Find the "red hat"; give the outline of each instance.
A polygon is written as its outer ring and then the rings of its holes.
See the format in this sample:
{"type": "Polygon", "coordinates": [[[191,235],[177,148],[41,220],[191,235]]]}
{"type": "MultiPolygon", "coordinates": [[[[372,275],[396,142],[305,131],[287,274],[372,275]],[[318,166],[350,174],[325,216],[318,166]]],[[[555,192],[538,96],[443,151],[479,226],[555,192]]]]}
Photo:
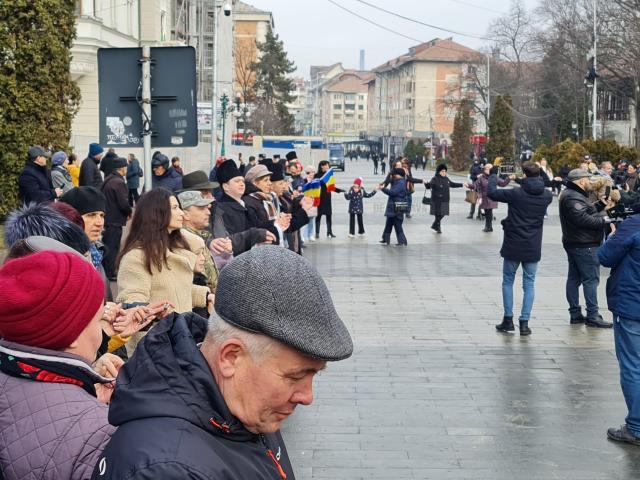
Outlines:
{"type": "Polygon", "coordinates": [[[362,184],[362,179],[363,181],[362,177],[359,177],[354,180],[353,185],[356,185],[361,186],[362,184]]]}
{"type": "Polygon", "coordinates": [[[0,336],[9,341],[31,346],[55,350],[62,350],[72,344],[89,324],[103,304],[104,296],[104,282],[91,263],[76,254],[45,251],[7,262],[0,270],[0,336]]]}

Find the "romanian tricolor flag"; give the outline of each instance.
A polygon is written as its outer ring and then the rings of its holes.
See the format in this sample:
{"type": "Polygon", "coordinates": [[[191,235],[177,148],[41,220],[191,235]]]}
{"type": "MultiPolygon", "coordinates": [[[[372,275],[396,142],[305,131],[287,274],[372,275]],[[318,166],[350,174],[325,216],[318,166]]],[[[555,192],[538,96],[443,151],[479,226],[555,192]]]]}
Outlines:
{"type": "Polygon", "coordinates": [[[326,185],[326,188],[328,192],[330,192],[335,191],[336,187],[335,186],[335,179],[333,173],[333,169],[329,169],[320,179],[320,181],[326,185]]]}
{"type": "Polygon", "coordinates": [[[321,179],[316,179],[302,186],[302,191],[304,195],[313,199],[313,206],[316,207],[320,204],[321,187],[322,183],[321,184],[321,179]]]}

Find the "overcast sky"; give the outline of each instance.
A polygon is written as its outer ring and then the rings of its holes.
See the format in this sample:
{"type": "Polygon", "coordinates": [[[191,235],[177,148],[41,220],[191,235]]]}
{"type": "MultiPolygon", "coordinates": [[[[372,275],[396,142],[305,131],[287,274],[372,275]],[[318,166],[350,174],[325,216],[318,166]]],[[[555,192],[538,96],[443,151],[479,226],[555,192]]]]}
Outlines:
{"type": "MultiPolygon", "coordinates": [[[[243,0],[255,7],[272,12],[275,24],[275,31],[284,42],[285,49],[298,68],[297,74],[308,78],[310,65],[329,65],[340,61],[345,68],[359,68],[359,49],[365,49],[365,68],[370,69],[406,52],[408,48],[422,41],[453,36],[455,41],[473,48],[481,47],[488,41],[445,32],[407,21],[375,9],[357,0],[243,0]],[[412,38],[408,39],[384,30],[365,21],[340,8],[335,3],[389,29],[412,38]]],[[[485,37],[490,20],[508,11],[511,0],[367,0],[367,2],[393,12],[428,24],[478,37],[485,37]]],[[[524,0],[527,7],[532,8],[538,4],[538,0],[524,0]]]]}

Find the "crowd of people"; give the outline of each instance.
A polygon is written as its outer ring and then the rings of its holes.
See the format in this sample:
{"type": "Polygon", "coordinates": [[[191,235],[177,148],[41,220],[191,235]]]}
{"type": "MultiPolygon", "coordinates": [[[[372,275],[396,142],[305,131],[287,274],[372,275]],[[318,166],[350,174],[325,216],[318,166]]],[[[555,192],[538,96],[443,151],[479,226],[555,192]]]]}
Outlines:
{"type": "Polygon", "coordinates": [[[392,164],[386,179],[367,193],[358,177],[347,191],[335,187],[328,162],[304,169],[293,150],[284,158],[219,159],[211,172],[183,172],[179,159],[155,151],[152,161],[153,184],[140,195],[141,166],[133,154],[124,158],[94,143],[78,169],[72,156],[60,151],[52,155],[40,146],[30,147],[18,186],[23,205],[9,215],[5,225],[6,262],[0,269],[0,301],[4,314],[0,324],[0,380],[3,402],[0,412],[0,466],[4,478],[115,478],[294,478],[279,427],[297,406],[312,403],[312,377],[328,363],[349,357],[354,347],[319,274],[301,255],[304,243],[318,240],[324,216],[327,236],[333,239],[331,195],[342,194],[348,202],[349,237],[365,234],[363,202],[381,192],[387,199],[381,244],[388,246],[394,229],[399,247],[409,244],[403,229],[404,218],[410,216],[416,184],[426,187],[421,203],[430,205],[431,229],[441,235],[443,218],[450,214],[450,188],[464,188],[474,194],[469,219],[478,207],[485,219],[484,232],[492,232],[493,212],[501,202],[508,205],[503,225],[503,319],[495,328],[502,333],[515,332],[513,286],[518,269],[522,266],[524,296],[518,322],[520,336],[530,335],[536,273],[541,259],[544,220],[560,181],[559,213],[568,265],[566,288],[570,324],[614,329],[623,391],[630,412],[623,427],[609,429],[608,438],[640,446],[640,334],[638,309],[624,292],[640,293],[640,236],[637,217],[640,187],[635,165],[588,164],[553,177],[546,163],[524,162],[522,178],[500,172],[494,165],[473,163],[468,182],[454,183],[443,163],[430,180],[413,177],[411,161],[401,158],[392,164]],[[597,295],[601,265],[612,268],[607,290],[613,324],[600,315],[597,295]],[[584,315],[578,298],[581,286],[586,303],[584,315]],[[308,195],[310,186],[317,187],[317,195],[308,195]],[[519,187],[505,188],[513,180],[519,187]]]}

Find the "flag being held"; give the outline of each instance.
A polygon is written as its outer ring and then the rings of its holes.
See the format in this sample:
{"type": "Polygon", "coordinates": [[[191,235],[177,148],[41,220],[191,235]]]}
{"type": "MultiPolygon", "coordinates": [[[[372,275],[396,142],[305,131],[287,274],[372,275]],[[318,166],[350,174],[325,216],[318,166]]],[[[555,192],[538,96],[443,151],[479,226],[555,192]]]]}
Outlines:
{"type": "Polygon", "coordinates": [[[336,190],[334,174],[333,175],[333,170],[331,167],[320,179],[320,181],[326,185],[326,188],[328,192],[332,192],[336,190]]]}
{"type": "Polygon", "coordinates": [[[302,186],[302,192],[305,196],[313,198],[313,206],[316,207],[320,204],[321,184],[322,186],[321,179],[316,179],[302,186]]]}

